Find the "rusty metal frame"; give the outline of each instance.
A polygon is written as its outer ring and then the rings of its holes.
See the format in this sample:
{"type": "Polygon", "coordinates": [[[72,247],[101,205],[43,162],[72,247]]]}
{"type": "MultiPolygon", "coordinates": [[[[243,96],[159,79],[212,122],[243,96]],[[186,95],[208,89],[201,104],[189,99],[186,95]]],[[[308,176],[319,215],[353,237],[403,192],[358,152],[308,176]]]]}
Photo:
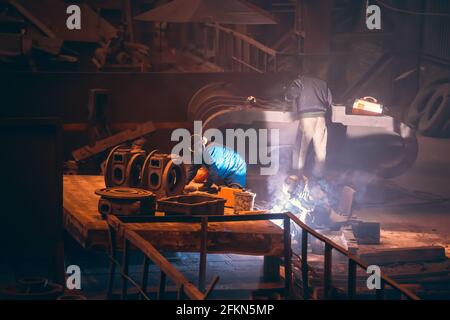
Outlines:
{"type": "MultiPolygon", "coordinates": [[[[199,288],[194,286],[160,254],[150,243],[146,241],[135,232],[125,228],[124,236],[125,238],[122,268],[122,298],[126,298],[126,286],[129,281],[127,264],[129,246],[130,242],[136,247],[143,252],[146,257],[156,263],[161,268],[160,287],[158,298],[163,298],[165,287],[165,281],[167,274],[179,287],[178,294],[179,299],[187,297],[191,299],[206,299],[214,288],[219,279],[217,276],[205,293],[201,293],[205,290],[205,284],[207,253],[208,222],[227,222],[273,220],[283,220],[284,246],[285,290],[285,296],[288,297],[292,294],[293,282],[291,236],[290,231],[291,221],[302,229],[301,264],[303,291],[303,298],[309,299],[308,274],[309,270],[308,263],[308,237],[311,235],[325,244],[325,255],[323,281],[325,298],[329,298],[332,290],[332,250],[336,250],[348,258],[348,299],[354,299],[356,294],[356,284],[357,266],[367,270],[369,265],[350,253],[344,248],[333,242],[308,226],[292,213],[286,213],[253,214],[243,215],[192,216],[116,216],[123,224],[134,223],[168,222],[189,223],[201,223],[201,231],[199,279],[199,288]],[[145,249],[138,245],[140,238],[145,242],[145,249]]],[[[376,299],[383,299],[386,284],[408,299],[413,300],[421,300],[417,295],[405,288],[383,273],[381,273],[381,288],[376,290],[376,299]]],[[[108,288],[108,296],[111,296],[115,269],[117,251],[115,229],[108,223],[110,231],[110,256],[111,260],[110,277],[108,288]]],[[[146,271],[143,276],[142,284],[146,286],[146,271]]],[[[145,292],[145,287],[137,289],[145,292]]]]}

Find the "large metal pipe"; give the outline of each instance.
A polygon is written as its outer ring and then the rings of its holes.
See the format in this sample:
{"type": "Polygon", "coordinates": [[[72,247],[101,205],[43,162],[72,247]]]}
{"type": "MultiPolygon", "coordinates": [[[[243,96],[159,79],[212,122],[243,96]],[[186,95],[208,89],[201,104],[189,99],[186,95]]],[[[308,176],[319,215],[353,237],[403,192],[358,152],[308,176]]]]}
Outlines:
{"type": "MultiPolygon", "coordinates": [[[[342,167],[363,169],[384,177],[393,177],[401,174],[411,167],[417,156],[417,142],[415,131],[405,124],[389,116],[377,117],[373,116],[347,115],[342,107],[332,107],[332,121],[329,126],[330,133],[329,138],[329,162],[333,165],[337,163],[342,167]]],[[[298,122],[288,105],[276,99],[262,99],[257,97],[264,96],[264,92],[251,92],[230,82],[210,83],[202,88],[191,98],[188,108],[189,121],[199,120],[203,121],[203,129],[214,128],[220,129],[237,128],[278,128],[280,132],[280,144],[284,147],[289,147],[294,150],[296,149],[298,122]],[[250,103],[246,98],[251,95],[256,97],[256,102],[250,103]]]]}

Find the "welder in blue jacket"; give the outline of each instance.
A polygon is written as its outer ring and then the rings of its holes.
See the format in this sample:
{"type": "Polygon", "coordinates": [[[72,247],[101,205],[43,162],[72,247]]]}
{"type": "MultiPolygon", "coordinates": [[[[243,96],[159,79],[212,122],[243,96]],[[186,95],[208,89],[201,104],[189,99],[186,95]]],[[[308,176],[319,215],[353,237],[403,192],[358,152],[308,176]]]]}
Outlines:
{"type": "Polygon", "coordinates": [[[244,159],[235,151],[225,146],[215,143],[207,143],[207,139],[203,138],[201,143],[195,149],[198,151],[190,150],[194,152],[202,152],[202,163],[198,163],[192,164],[188,171],[187,184],[189,184],[194,178],[198,170],[203,166],[208,169],[208,177],[202,189],[209,189],[213,184],[230,186],[237,185],[242,187],[246,186],[247,165],[244,159]]]}

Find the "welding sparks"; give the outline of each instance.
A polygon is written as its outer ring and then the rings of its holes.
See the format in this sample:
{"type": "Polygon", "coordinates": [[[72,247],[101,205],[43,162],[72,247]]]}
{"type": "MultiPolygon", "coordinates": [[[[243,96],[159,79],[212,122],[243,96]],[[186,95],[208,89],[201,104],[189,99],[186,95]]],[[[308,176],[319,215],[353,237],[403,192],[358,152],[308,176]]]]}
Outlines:
{"type": "Polygon", "coordinates": [[[311,201],[311,198],[308,184],[306,183],[306,179],[300,182],[299,178],[296,176],[290,176],[286,178],[280,192],[276,196],[275,204],[270,211],[273,212],[286,212],[288,211],[299,216],[300,220],[305,223],[307,217],[312,213],[314,209],[314,205],[311,201]]]}
{"type": "Polygon", "coordinates": [[[281,189],[275,196],[270,212],[274,213],[285,212],[290,212],[298,216],[301,221],[307,224],[317,225],[321,219],[317,219],[317,214],[323,212],[328,213],[331,209],[333,201],[329,199],[331,198],[328,194],[332,191],[330,186],[324,180],[310,179],[304,176],[300,178],[296,176],[287,176],[281,189]]]}

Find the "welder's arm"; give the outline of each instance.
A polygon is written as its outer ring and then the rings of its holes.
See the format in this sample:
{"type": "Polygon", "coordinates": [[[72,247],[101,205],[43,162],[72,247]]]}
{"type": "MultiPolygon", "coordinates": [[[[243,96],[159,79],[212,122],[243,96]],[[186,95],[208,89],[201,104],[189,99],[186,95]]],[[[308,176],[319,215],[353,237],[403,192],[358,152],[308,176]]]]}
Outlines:
{"type": "Polygon", "coordinates": [[[208,177],[204,185],[206,189],[207,188],[210,188],[213,184],[218,182],[220,179],[219,175],[217,173],[215,169],[210,168],[208,172],[208,177]]]}
{"type": "Polygon", "coordinates": [[[200,164],[192,164],[188,170],[187,175],[187,183],[185,184],[188,184],[193,180],[196,175],[198,170],[200,169],[202,165],[200,164]]]}

